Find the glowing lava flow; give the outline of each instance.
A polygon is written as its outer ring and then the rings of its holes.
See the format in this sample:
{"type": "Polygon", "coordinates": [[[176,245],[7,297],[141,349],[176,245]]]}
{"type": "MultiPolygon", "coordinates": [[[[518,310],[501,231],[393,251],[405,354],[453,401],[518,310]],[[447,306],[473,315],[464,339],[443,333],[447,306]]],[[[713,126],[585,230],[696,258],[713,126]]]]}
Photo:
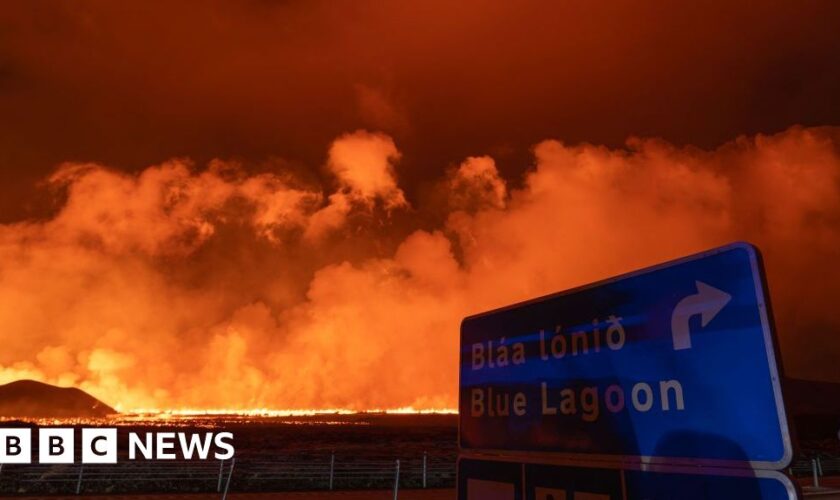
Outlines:
{"type": "Polygon", "coordinates": [[[341,425],[366,425],[364,417],[387,415],[401,416],[406,415],[457,415],[457,409],[442,408],[438,409],[417,409],[410,407],[387,409],[373,409],[362,411],[355,411],[344,409],[198,409],[135,409],[101,418],[24,418],[0,417],[0,422],[9,421],[22,421],[44,426],[70,425],[75,426],[99,426],[108,425],[125,426],[141,424],[151,426],[196,426],[213,427],[221,424],[234,422],[243,423],[275,420],[290,424],[302,424],[311,423],[341,425]],[[336,419],[328,417],[345,417],[336,419]]]}
{"type": "Polygon", "coordinates": [[[457,414],[457,409],[445,408],[419,409],[411,407],[402,407],[386,409],[372,409],[361,411],[357,411],[345,409],[269,409],[265,408],[249,409],[133,409],[120,414],[120,418],[130,418],[135,417],[151,419],[184,418],[225,416],[234,417],[260,417],[273,418],[334,415],[370,415],[374,414],[401,415],[457,414]]]}

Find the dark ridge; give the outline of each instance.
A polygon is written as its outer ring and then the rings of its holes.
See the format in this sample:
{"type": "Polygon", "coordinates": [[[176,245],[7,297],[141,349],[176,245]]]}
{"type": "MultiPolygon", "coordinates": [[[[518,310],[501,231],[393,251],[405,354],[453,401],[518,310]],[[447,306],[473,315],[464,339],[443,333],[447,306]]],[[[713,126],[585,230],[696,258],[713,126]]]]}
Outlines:
{"type": "Polygon", "coordinates": [[[83,391],[76,388],[63,388],[31,380],[20,380],[0,386],[0,417],[13,418],[88,418],[103,417],[117,413],[114,409],[83,391]]]}
{"type": "Polygon", "coordinates": [[[824,439],[837,440],[840,434],[840,383],[789,378],[784,380],[783,387],[786,405],[797,434],[800,439],[824,439]]]}
{"type": "Polygon", "coordinates": [[[783,388],[785,392],[784,395],[789,409],[793,415],[814,414],[835,415],[840,417],[840,383],[789,378],[784,381],[783,388]]]}

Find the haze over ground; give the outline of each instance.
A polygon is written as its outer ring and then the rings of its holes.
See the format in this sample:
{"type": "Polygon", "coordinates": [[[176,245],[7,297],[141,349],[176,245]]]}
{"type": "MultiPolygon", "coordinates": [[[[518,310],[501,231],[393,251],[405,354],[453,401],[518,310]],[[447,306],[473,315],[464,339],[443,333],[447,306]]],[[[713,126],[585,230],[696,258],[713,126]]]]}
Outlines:
{"type": "Polygon", "coordinates": [[[350,407],[455,407],[457,331],[466,314],[574,286],[738,239],[751,240],[764,250],[785,364],[792,376],[840,381],[840,319],[831,313],[840,290],[840,93],[840,6],[832,2],[789,2],[759,8],[724,2],[694,6],[664,2],[592,4],[423,3],[414,5],[347,2],[120,4],[96,1],[74,4],[11,2],[0,13],[0,191],[0,316],[4,348],[0,353],[0,383],[23,378],[75,385],[118,407],[350,407]]]}

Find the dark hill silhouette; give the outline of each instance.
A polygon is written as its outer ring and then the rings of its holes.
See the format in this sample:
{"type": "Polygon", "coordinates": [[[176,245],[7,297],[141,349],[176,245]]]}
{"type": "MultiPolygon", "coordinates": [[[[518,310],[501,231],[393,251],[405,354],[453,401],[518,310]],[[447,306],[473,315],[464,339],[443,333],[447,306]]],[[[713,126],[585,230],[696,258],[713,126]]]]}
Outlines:
{"type": "Polygon", "coordinates": [[[840,383],[787,378],[784,382],[784,396],[794,426],[800,439],[828,439],[837,440],[840,427],[840,383]]]}
{"type": "Polygon", "coordinates": [[[63,388],[31,380],[20,380],[0,386],[0,416],[15,418],[80,418],[103,417],[117,412],[112,408],[78,388],[63,388]]]}
{"type": "Polygon", "coordinates": [[[784,383],[785,397],[789,408],[794,415],[807,415],[824,414],[840,416],[840,383],[787,378],[784,383]]]}

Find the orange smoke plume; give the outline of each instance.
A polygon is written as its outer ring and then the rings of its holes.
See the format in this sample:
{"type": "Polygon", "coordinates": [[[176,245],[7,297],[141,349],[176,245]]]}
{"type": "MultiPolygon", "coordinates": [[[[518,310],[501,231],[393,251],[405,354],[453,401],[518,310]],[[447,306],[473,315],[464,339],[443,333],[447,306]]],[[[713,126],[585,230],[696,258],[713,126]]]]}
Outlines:
{"type": "Polygon", "coordinates": [[[840,321],[827,313],[840,291],[840,128],[794,129],[772,136],[741,137],[712,151],[677,147],[659,140],[631,139],[623,149],[545,141],[534,147],[534,166],[523,179],[502,179],[491,156],[467,158],[436,185],[435,207],[410,204],[398,183],[400,152],[390,136],[360,131],[338,137],[328,151],[324,187],[283,172],[251,174],[235,163],[215,160],[202,169],[178,158],[131,175],[94,164],[63,164],[45,183],[63,199],[57,212],[48,220],[27,220],[0,226],[0,321],[4,347],[0,353],[0,383],[25,377],[82,388],[118,408],[443,408],[456,406],[458,324],[466,314],[570,287],[738,239],[752,240],[764,250],[786,365],[795,376],[840,378],[833,360],[840,358],[840,321]],[[424,213],[445,213],[438,223],[418,225],[424,213]]]}

